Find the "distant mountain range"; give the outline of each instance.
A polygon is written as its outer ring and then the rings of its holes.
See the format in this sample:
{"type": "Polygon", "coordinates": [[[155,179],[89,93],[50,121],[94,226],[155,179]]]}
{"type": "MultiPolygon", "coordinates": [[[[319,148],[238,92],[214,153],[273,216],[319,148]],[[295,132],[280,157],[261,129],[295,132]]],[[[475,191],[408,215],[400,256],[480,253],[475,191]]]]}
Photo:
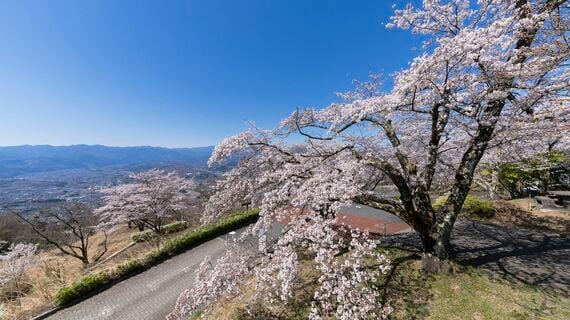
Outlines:
{"type": "Polygon", "coordinates": [[[112,147],[100,145],[80,145],[62,146],[40,145],[24,145],[20,146],[0,147],[0,177],[15,177],[26,174],[74,169],[97,169],[109,167],[116,167],[146,164],[182,163],[186,165],[205,165],[213,150],[213,146],[192,148],[170,148],[143,146],[131,147],[112,147]]]}

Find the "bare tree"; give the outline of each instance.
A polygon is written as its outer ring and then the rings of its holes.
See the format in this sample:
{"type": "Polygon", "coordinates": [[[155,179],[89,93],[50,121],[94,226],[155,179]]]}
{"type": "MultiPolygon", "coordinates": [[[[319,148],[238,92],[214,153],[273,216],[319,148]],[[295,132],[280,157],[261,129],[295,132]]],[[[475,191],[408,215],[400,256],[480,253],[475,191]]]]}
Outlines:
{"type": "Polygon", "coordinates": [[[88,206],[81,204],[72,204],[40,211],[41,219],[27,217],[22,214],[17,212],[13,212],[17,217],[26,223],[31,226],[32,230],[42,239],[55,247],[62,253],[80,260],[85,268],[91,263],[99,261],[107,251],[107,233],[103,231],[104,238],[102,244],[103,248],[98,250],[94,255],[90,255],[90,241],[96,233],[97,218],[93,214],[92,210],[88,206]]]}

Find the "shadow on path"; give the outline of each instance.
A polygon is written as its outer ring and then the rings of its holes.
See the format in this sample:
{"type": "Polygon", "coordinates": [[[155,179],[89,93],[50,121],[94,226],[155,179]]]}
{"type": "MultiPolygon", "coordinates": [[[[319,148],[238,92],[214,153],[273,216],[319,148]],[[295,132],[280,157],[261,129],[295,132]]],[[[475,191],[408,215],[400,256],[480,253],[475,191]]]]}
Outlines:
{"type": "MultiPolygon", "coordinates": [[[[462,219],[457,222],[451,237],[455,258],[458,263],[478,267],[507,280],[538,286],[548,293],[560,293],[570,296],[570,237],[560,234],[513,227],[506,227],[484,222],[462,219]]],[[[386,242],[419,249],[419,240],[416,234],[409,234],[400,236],[388,237],[386,242]]]]}
{"type": "Polygon", "coordinates": [[[489,223],[470,221],[461,221],[456,227],[452,236],[456,260],[461,263],[482,268],[507,279],[541,287],[547,291],[552,290],[566,294],[570,294],[570,237],[560,234],[501,226],[489,223]]]}

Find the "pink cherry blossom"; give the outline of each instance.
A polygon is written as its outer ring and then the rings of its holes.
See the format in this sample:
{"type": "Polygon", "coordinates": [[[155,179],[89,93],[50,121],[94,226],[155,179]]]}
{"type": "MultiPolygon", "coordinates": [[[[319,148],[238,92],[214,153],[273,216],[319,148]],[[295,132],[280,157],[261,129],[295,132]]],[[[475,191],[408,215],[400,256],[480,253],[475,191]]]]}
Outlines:
{"type": "Polygon", "coordinates": [[[413,227],[420,237],[424,251],[442,259],[449,259],[451,231],[469,191],[479,164],[491,164],[498,159],[524,159],[549,148],[548,142],[557,141],[560,148],[567,148],[570,137],[569,63],[570,59],[567,30],[570,26],[570,13],[560,0],[522,1],[479,0],[476,5],[466,0],[425,0],[418,9],[411,5],[396,10],[389,27],[408,29],[426,39],[422,51],[406,69],[392,75],[392,89],[380,91],[380,77],[375,76],[368,82],[358,82],[354,92],[338,94],[343,100],[322,109],[308,108],[298,109],[272,130],[263,130],[253,127],[245,132],[226,139],[215,148],[210,164],[237,158],[241,161],[216,184],[214,194],[206,205],[204,221],[212,220],[245,203],[261,209],[261,218],[250,230],[260,241],[259,248],[244,260],[233,258],[235,266],[209,270],[206,285],[198,280],[198,289],[191,289],[181,296],[175,312],[194,312],[220,296],[237,294],[234,290],[225,292],[221,289],[231,278],[239,285],[245,278],[230,271],[235,269],[245,273],[244,264],[254,273],[259,298],[286,302],[292,297],[299,268],[299,250],[308,250],[320,274],[319,287],[314,295],[310,318],[369,319],[371,315],[383,319],[391,308],[378,302],[378,293],[371,284],[389,267],[389,261],[375,250],[375,242],[356,232],[346,241],[335,228],[338,209],[352,203],[359,203],[397,215],[413,227]],[[391,184],[399,191],[400,197],[395,199],[374,191],[379,184],[391,184]],[[448,200],[439,208],[433,208],[431,196],[434,192],[449,192],[448,200]],[[276,240],[272,240],[271,229],[277,224],[286,224],[285,230],[276,240]],[[369,270],[363,257],[377,261],[378,270],[369,270]],[[199,297],[205,285],[215,294],[199,297]]]}
{"type": "Polygon", "coordinates": [[[182,201],[187,195],[185,192],[190,190],[195,186],[192,182],[177,175],[173,172],[167,173],[161,170],[150,170],[145,172],[129,175],[135,182],[120,185],[102,190],[106,204],[94,211],[103,223],[99,224],[101,228],[112,228],[129,222],[133,222],[143,224],[155,231],[160,233],[160,228],[168,218],[172,217],[175,212],[183,208],[182,201]]]}
{"type": "Polygon", "coordinates": [[[30,267],[33,262],[34,256],[37,250],[37,245],[29,244],[19,243],[17,244],[11,244],[6,253],[0,254],[0,285],[3,285],[8,282],[13,281],[20,282],[24,276],[26,270],[30,267]]]}

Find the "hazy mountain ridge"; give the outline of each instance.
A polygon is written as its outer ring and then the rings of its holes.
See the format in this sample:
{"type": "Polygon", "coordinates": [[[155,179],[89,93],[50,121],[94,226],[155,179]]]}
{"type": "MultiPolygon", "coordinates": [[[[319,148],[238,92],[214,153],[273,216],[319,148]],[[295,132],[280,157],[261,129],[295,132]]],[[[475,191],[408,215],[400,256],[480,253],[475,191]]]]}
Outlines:
{"type": "Polygon", "coordinates": [[[213,150],[213,146],[194,148],[169,148],[144,146],[136,147],[111,147],[99,145],[84,145],[58,146],[40,145],[36,146],[24,145],[25,146],[0,147],[0,208],[7,207],[26,212],[65,201],[79,201],[94,206],[99,204],[100,195],[97,189],[126,181],[129,172],[137,172],[154,168],[177,172],[181,175],[203,182],[218,175],[224,168],[208,168],[206,164],[213,150]]]}
{"type": "Polygon", "coordinates": [[[143,146],[129,147],[112,147],[100,145],[80,145],[62,146],[40,145],[24,145],[20,146],[0,147],[0,177],[15,177],[25,174],[73,169],[95,169],[108,167],[150,163],[182,162],[188,165],[205,165],[213,150],[213,146],[190,148],[170,148],[143,146]]]}

